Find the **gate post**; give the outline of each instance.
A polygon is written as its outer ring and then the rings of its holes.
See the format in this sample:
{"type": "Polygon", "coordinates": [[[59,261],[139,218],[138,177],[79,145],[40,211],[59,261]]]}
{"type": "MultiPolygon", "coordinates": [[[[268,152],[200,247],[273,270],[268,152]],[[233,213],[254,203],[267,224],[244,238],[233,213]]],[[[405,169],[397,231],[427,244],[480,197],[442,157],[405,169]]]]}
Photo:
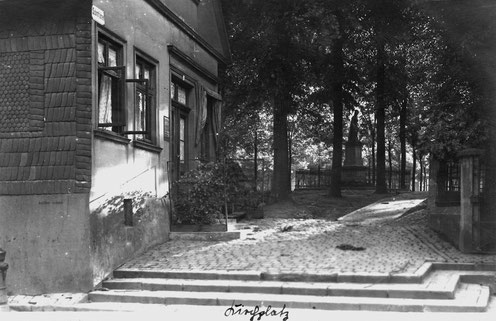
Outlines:
{"type": "Polygon", "coordinates": [[[6,288],[6,277],[8,266],[8,264],[4,262],[6,254],[4,250],[0,248],[0,312],[4,312],[9,311],[8,300],[6,288]]]}
{"type": "Polygon", "coordinates": [[[481,180],[480,173],[480,158],[483,152],[481,149],[467,149],[458,154],[460,161],[460,222],[459,247],[462,252],[467,253],[471,253],[476,252],[480,246],[480,185],[481,180]]]}

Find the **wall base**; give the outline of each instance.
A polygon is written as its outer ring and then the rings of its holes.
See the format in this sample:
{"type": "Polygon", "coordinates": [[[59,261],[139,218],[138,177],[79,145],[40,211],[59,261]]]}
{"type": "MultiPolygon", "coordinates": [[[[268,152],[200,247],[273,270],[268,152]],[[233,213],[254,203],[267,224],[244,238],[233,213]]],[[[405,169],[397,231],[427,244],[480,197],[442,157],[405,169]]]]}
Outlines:
{"type": "Polygon", "coordinates": [[[5,262],[9,264],[9,268],[6,281],[8,294],[37,294],[55,292],[85,292],[92,288],[92,272],[90,266],[90,254],[89,215],[88,194],[62,194],[52,195],[0,196],[0,245],[7,253],[5,262]]]}

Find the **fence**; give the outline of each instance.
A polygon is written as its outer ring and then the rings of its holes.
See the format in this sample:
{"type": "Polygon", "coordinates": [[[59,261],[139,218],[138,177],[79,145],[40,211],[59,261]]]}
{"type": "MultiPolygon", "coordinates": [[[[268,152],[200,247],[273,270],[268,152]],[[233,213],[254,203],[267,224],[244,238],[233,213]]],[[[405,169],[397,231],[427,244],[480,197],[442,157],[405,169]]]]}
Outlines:
{"type": "MultiPolygon", "coordinates": [[[[299,170],[295,171],[295,189],[313,189],[326,188],[330,187],[331,181],[331,170],[326,168],[322,169],[319,165],[319,167],[306,170],[299,170]]],[[[392,171],[386,170],[386,184],[390,190],[395,190],[400,189],[400,170],[394,170],[392,171]]],[[[364,186],[374,186],[374,179],[370,170],[367,174],[364,186]]],[[[410,170],[405,171],[406,183],[408,187],[411,178],[411,174],[410,170]]]]}
{"type": "Polygon", "coordinates": [[[315,189],[329,187],[331,183],[331,169],[321,169],[319,165],[319,167],[311,169],[305,170],[295,170],[295,189],[315,189]]]}

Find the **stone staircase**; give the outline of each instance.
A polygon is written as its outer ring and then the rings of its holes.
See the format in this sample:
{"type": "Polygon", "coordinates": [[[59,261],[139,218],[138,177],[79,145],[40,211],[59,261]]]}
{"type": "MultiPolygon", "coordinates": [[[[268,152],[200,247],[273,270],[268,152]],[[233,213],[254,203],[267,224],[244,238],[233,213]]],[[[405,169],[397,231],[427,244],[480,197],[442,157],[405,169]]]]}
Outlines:
{"type": "Polygon", "coordinates": [[[426,263],[414,274],[363,274],[349,273],[324,275],[320,274],[274,274],[238,271],[150,271],[134,269],[119,269],[114,272],[113,278],[104,282],[102,289],[91,292],[88,297],[91,302],[134,303],[161,305],[201,305],[230,307],[234,304],[241,304],[246,308],[258,306],[292,309],[390,311],[403,312],[484,312],[496,290],[496,266],[481,266],[474,264],[446,264],[426,263]]]}

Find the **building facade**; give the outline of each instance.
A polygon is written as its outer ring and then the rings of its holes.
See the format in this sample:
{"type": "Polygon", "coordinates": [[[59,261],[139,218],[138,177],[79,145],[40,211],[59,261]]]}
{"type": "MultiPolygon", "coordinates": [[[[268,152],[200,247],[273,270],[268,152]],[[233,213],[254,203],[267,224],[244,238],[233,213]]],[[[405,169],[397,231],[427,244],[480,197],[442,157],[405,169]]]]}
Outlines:
{"type": "Polygon", "coordinates": [[[8,288],[11,293],[37,293],[89,290],[126,260],[152,246],[168,240],[169,224],[168,194],[171,182],[187,169],[191,159],[214,159],[220,122],[219,69],[229,60],[229,51],[220,4],[217,0],[8,0],[0,2],[0,153],[0,246],[6,250],[9,265],[8,288]]]}

